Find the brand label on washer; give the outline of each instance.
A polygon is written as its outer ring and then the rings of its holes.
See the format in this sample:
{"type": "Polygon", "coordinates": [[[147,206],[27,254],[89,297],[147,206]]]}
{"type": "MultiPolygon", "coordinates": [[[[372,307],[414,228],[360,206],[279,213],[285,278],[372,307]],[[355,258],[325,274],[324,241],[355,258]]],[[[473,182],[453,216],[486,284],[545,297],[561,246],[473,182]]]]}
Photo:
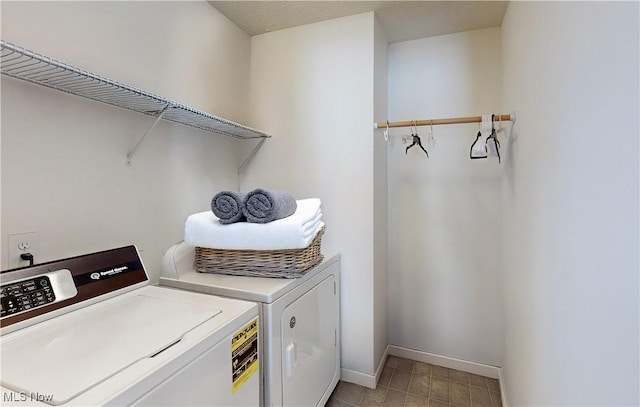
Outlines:
{"type": "Polygon", "coordinates": [[[104,269],[96,270],[82,274],[76,274],[73,278],[77,287],[88,284],[93,283],[110,278],[133,272],[140,270],[141,266],[138,262],[130,262],[116,266],[104,269]]]}
{"type": "Polygon", "coordinates": [[[234,333],[231,344],[232,362],[232,394],[236,393],[248,379],[251,375],[255,373],[258,369],[259,362],[258,357],[258,317],[257,317],[241,329],[234,333]]]}

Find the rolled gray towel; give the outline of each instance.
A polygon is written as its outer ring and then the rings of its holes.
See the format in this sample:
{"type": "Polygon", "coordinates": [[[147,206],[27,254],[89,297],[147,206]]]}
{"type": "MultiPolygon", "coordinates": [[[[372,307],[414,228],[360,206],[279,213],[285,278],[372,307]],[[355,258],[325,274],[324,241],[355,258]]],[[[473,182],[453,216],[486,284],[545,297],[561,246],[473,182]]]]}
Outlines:
{"type": "Polygon", "coordinates": [[[290,194],[286,192],[269,190],[265,189],[257,188],[247,194],[243,202],[242,209],[247,221],[254,223],[266,223],[292,215],[296,211],[297,205],[295,198],[290,194]]]}
{"type": "Polygon", "coordinates": [[[246,220],[242,210],[243,202],[247,194],[242,192],[226,191],[221,191],[214,196],[211,202],[211,209],[215,216],[218,217],[221,224],[229,224],[246,220]]]}

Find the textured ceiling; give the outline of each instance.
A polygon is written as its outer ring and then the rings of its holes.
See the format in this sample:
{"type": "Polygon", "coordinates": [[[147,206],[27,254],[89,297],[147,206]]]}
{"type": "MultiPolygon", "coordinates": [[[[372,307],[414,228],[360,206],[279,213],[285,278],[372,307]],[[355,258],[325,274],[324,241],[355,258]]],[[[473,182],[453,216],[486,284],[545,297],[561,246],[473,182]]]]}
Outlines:
{"type": "Polygon", "coordinates": [[[508,1],[278,1],[238,1],[209,1],[209,3],[251,36],[268,32],[371,11],[375,11],[386,33],[390,43],[491,27],[500,26],[508,4],[508,1]]]}

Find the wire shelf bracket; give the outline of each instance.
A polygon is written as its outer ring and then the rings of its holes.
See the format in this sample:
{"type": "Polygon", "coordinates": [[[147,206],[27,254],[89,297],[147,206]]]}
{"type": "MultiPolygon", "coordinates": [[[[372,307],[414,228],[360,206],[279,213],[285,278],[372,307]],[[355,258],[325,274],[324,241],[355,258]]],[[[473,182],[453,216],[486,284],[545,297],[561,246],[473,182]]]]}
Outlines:
{"type": "MultiPolygon", "coordinates": [[[[103,77],[36,53],[0,39],[0,71],[4,75],[56,90],[151,116],[157,119],[127,154],[127,165],[131,165],[131,160],[141,142],[153,129],[161,119],[181,124],[213,133],[238,139],[262,139],[271,138],[269,134],[193,108],[140,89],[103,77]]],[[[238,170],[243,168],[255,154],[256,148],[238,170]]]]}
{"type": "Polygon", "coordinates": [[[132,162],[133,156],[141,143],[146,137],[155,127],[162,118],[164,114],[171,105],[167,104],[165,108],[160,111],[156,119],[134,146],[128,153],[126,157],[126,166],[132,166],[132,162]]]}
{"type": "Polygon", "coordinates": [[[237,172],[239,176],[240,175],[244,169],[256,154],[258,151],[262,146],[266,140],[266,138],[262,138],[258,143],[253,149],[248,156],[242,163],[239,167],[237,172]]]}

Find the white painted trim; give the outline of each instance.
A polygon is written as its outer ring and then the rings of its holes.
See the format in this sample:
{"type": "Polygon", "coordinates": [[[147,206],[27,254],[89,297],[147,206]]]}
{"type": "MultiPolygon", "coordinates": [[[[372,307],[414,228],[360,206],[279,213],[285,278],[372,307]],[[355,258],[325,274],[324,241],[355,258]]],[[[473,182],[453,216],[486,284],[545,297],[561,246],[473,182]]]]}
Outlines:
{"type": "Polygon", "coordinates": [[[374,375],[369,375],[361,372],[355,371],[349,369],[341,368],[341,376],[340,380],[343,381],[352,383],[367,387],[373,389],[375,389],[379,380],[385,365],[387,358],[389,354],[389,346],[387,346],[379,363],[374,375]]]}
{"type": "Polygon", "coordinates": [[[428,363],[439,366],[450,368],[491,378],[499,379],[500,372],[500,368],[496,366],[487,365],[449,357],[438,355],[416,350],[393,345],[388,345],[388,354],[391,355],[428,363]]]}
{"type": "Polygon", "coordinates": [[[487,365],[425,352],[393,345],[388,345],[379,363],[374,375],[372,375],[348,369],[341,368],[341,381],[357,384],[368,388],[375,389],[378,381],[383,370],[388,355],[395,356],[458,370],[480,375],[491,378],[498,379],[500,387],[502,403],[503,407],[508,407],[503,373],[502,368],[495,366],[487,365]]]}
{"type": "Polygon", "coordinates": [[[503,407],[508,407],[506,391],[506,389],[503,372],[502,368],[499,368],[499,382],[501,394],[501,399],[503,407]]]}
{"type": "Polygon", "coordinates": [[[387,358],[389,354],[389,345],[387,345],[381,359],[375,372],[375,379],[376,385],[377,385],[385,365],[387,358]]]}
{"type": "Polygon", "coordinates": [[[340,380],[343,381],[356,384],[362,386],[373,389],[375,389],[376,385],[376,378],[374,375],[366,374],[361,372],[343,368],[341,368],[341,376],[340,380]]]}

